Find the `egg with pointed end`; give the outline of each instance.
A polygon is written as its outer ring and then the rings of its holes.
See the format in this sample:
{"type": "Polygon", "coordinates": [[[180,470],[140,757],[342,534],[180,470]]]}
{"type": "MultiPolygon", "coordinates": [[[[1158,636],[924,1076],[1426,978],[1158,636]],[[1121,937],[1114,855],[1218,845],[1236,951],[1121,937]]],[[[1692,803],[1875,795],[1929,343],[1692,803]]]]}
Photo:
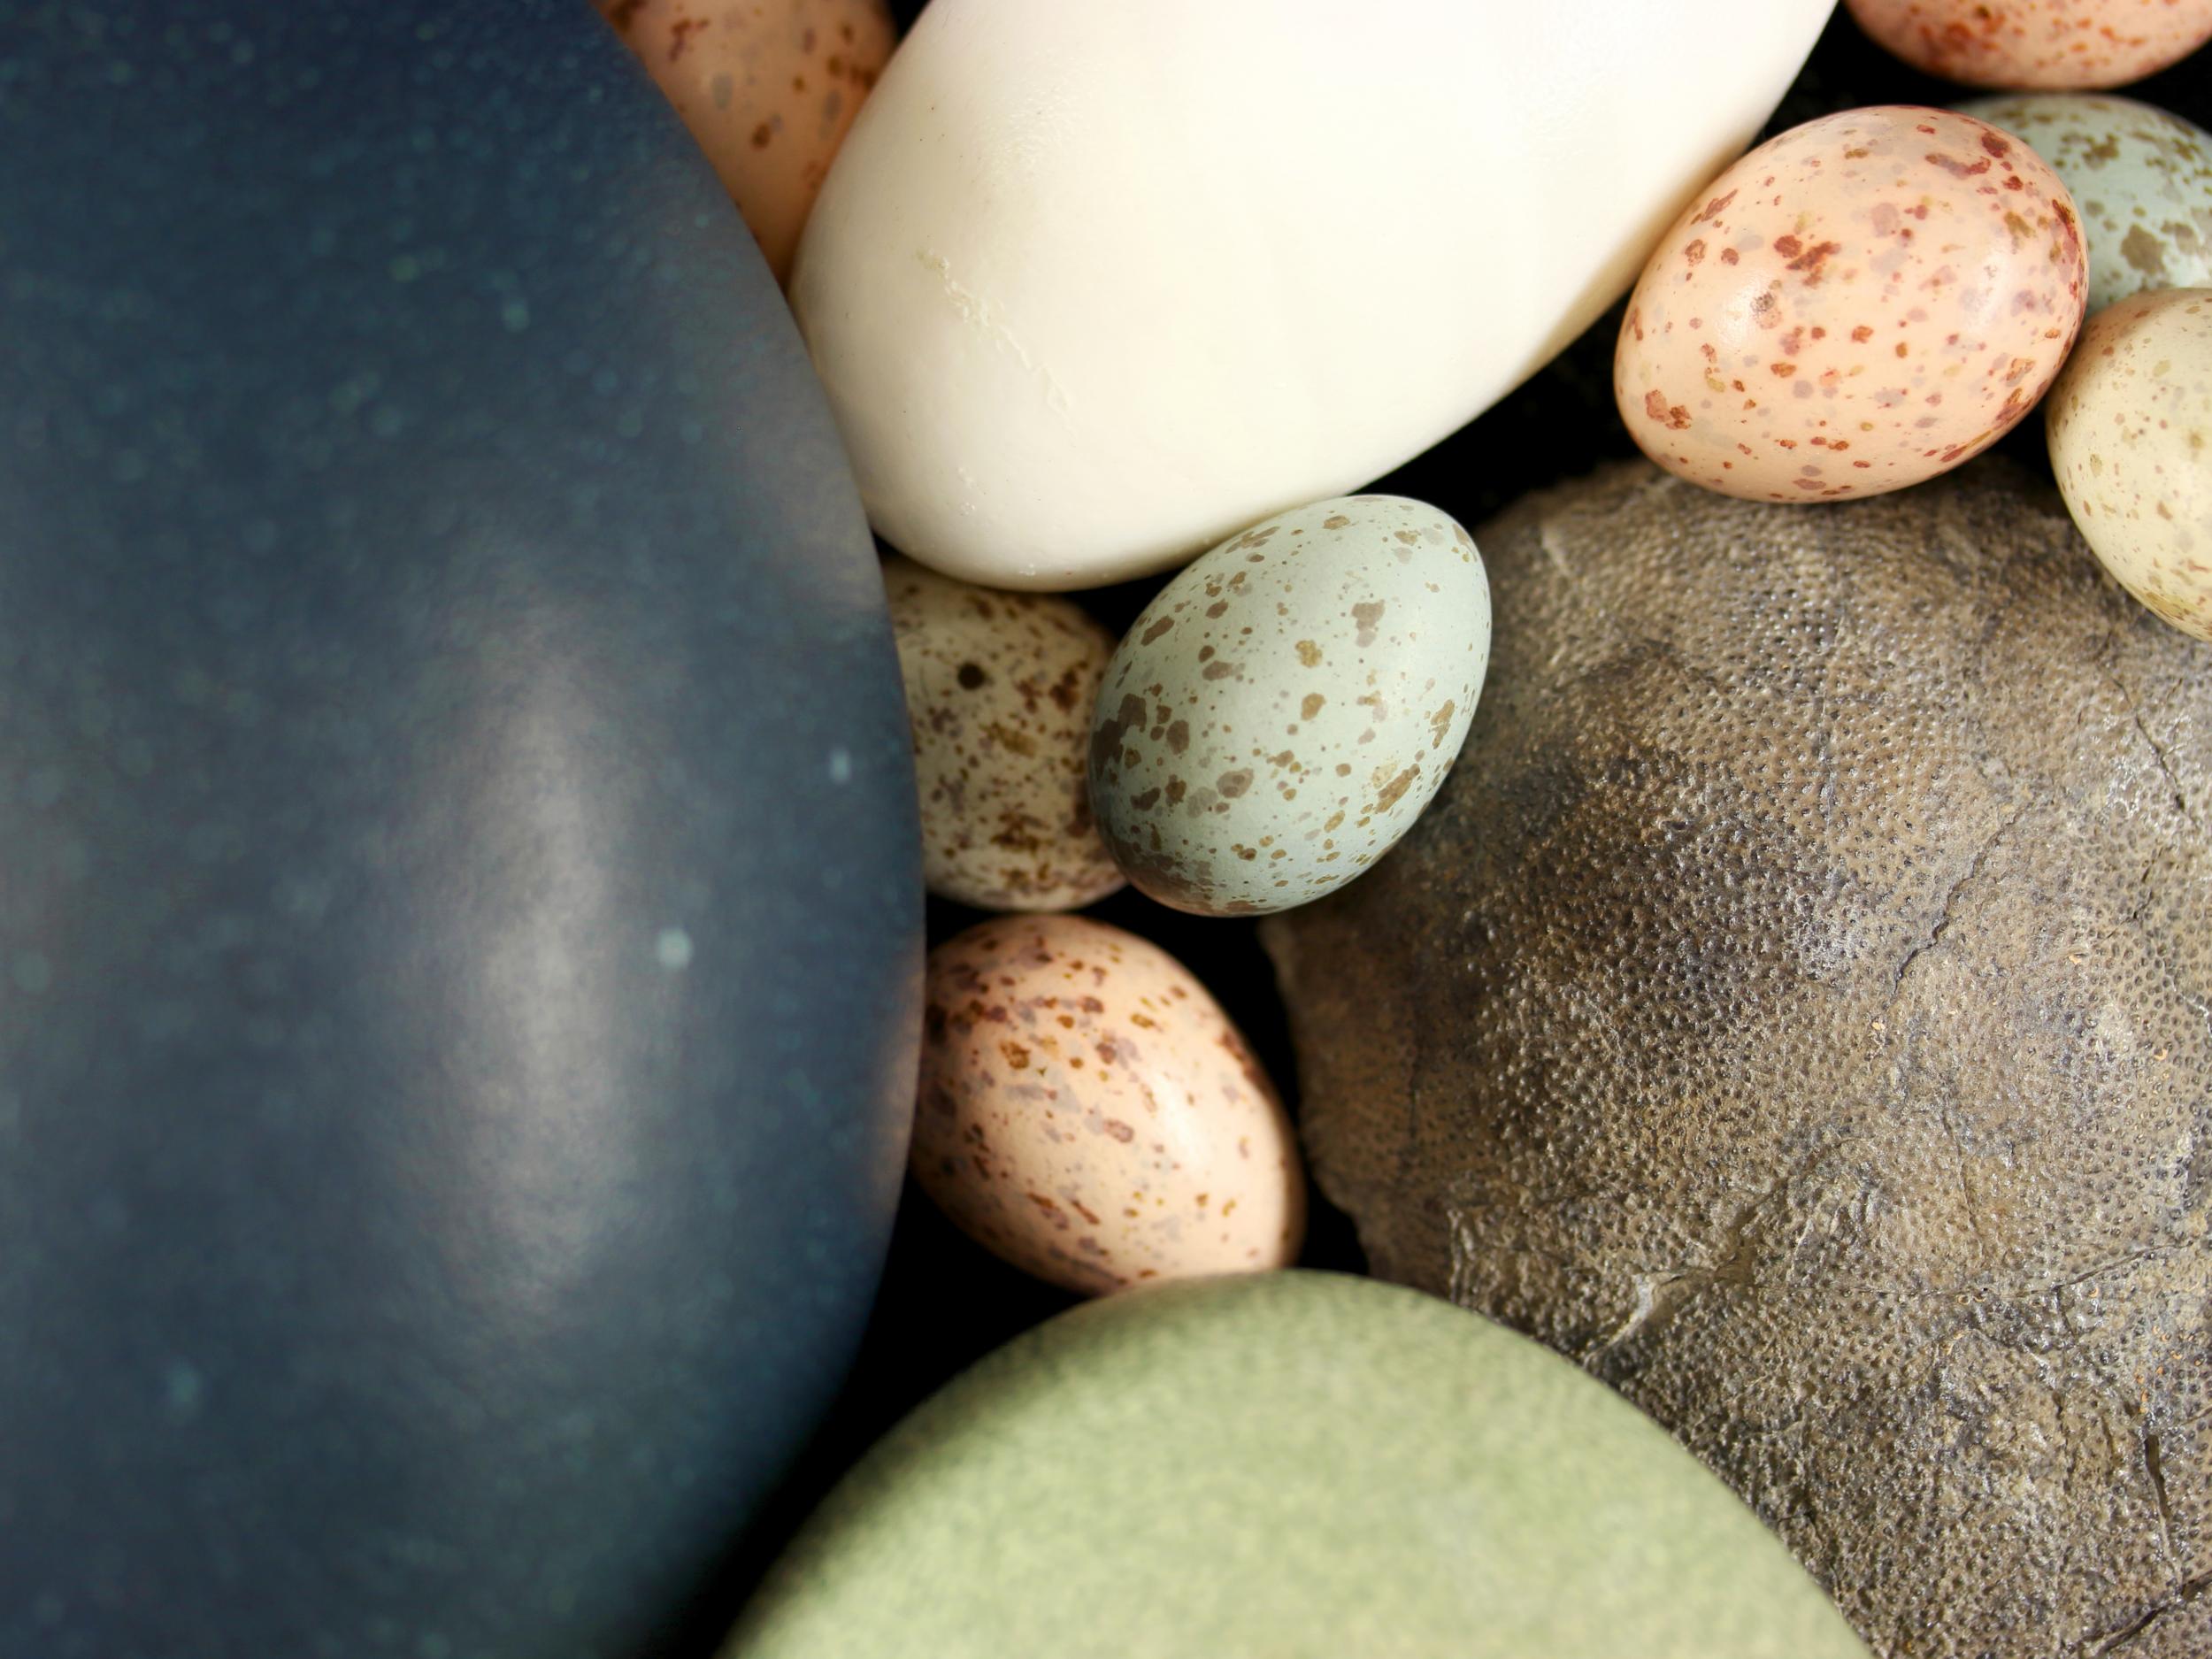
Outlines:
{"type": "Polygon", "coordinates": [[[1483,687],[1492,626],[1486,580],[1472,537],[1440,509],[1401,497],[1369,495],[1326,500],[1271,518],[1202,556],[1159,593],[1122,640],[1100,693],[1089,749],[1092,803],[1108,847],[1136,887],[1164,903],[1202,915],[1240,915],[1286,910],[1341,887],[1379,859],[1417,818],[1455,760],[1483,687]]]}
{"type": "Polygon", "coordinates": [[[1091,1295],[1164,1279],[1280,1268],[1294,1259],[1304,1232],[1303,1170],[1291,1130],[1273,1088],[1218,1003],[1177,959],[1142,939],[1083,917],[995,918],[941,944],[930,956],[924,1047],[911,1165],[918,1184],[963,1231],[1016,1266],[1070,1290],[1091,1295]]]}

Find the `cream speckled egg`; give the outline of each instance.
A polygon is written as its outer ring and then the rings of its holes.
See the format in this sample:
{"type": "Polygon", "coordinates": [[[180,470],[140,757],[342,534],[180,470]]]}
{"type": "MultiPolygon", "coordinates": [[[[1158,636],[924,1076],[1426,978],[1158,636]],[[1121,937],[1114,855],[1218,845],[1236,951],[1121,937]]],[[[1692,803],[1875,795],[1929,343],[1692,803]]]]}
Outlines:
{"type": "Polygon", "coordinates": [[[1274,1091],[1217,1003],[1172,956],[1136,936],[1081,917],[997,918],[963,933],[931,952],[912,1172],[929,1196],[968,1234],[1022,1270],[1077,1292],[1099,1294],[1148,1281],[1284,1267],[1296,1257],[1305,1223],[1304,1178],[1294,1140],[1274,1091]]]}
{"type": "Polygon", "coordinates": [[[1961,111],[2023,140],[2049,164],[2067,187],[2079,216],[2089,269],[2088,307],[2093,312],[2127,295],[2160,288],[2200,286],[2212,280],[2212,136],[2184,119],[2147,104],[2105,94],[2014,94],[1961,104],[1961,111]]]}
{"type": "Polygon", "coordinates": [[[1122,640],[1100,694],[1089,748],[1092,803],[1110,850],[1137,887],[1163,903],[1200,914],[1234,915],[1282,910],[1344,885],[1379,858],[1417,819],[1456,757],[1485,679],[1491,627],[1487,580],[1472,538],[1448,515],[1422,503],[1386,495],[1332,498],[1278,515],[1205,553],[1164,588],[1122,640]]]}
{"type": "Polygon", "coordinates": [[[2046,421],[2051,457],[2062,495],[2080,532],[2112,576],[2155,613],[2187,634],[2212,641],[2212,288],[2161,290],[2120,300],[2092,319],[2051,398],[2046,421]]]}
{"type": "Polygon", "coordinates": [[[684,120],[735,202],[780,283],[787,281],[801,230],[845,134],[890,55],[897,37],[885,0],[595,0],[601,12],[637,56],[684,120]]]}
{"type": "Polygon", "coordinates": [[[2181,59],[2212,38],[2212,0],[1847,0],[1849,11],[1869,35],[1903,60],[1930,73],[1970,85],[2014,88],[2093,89],[2126,85],[2181,59]]]}
{"type": "Polygon", "coordinates": [[[2059,178],[2024,144],[1967,115],[1915,106],[1854,109],[1795,127],[1749,153],[1705,190],[1659,243],[1632,297],[1615,357],[1616,399],[1635,440],[1660,465],[1717,491],[1750,499],[1811,502],[1882,493],[1932,477],[1986,449],[2034,405],[2062,365],[2085,313],[2085,269],[2076,212],[2059,178]]]}
{"type": "Polygon", "coordinates": [[[893,556],[885,565],[886,588],[911,723],[921,816],[926,884],[936,895],[987,910],[1047,910],[1078,908],[1119,889],[1124,881],[1094,826],[1087,787],[1086,758],[1093,707],[1114,645],[1111,634],[1068,599],[983,589],[893,556]]]}

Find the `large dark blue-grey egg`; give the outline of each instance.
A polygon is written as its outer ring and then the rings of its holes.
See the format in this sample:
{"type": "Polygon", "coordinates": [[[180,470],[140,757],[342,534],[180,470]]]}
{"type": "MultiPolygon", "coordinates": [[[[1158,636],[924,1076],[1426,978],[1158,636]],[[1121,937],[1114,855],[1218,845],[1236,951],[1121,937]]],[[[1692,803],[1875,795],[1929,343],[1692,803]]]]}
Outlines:
{"type": "Polygon", "coordinates": [[[401,0],[292,5],[169,0],[49,6],[0,0],[0,1654],[6,1659],[630,1659],[679,1628],[837,1387],[873,1294],[903,1158],[921,967],[918,848],[900,679],[860,508],[797,337],[743,226],[663,99],[582,0],[401,0]]]}

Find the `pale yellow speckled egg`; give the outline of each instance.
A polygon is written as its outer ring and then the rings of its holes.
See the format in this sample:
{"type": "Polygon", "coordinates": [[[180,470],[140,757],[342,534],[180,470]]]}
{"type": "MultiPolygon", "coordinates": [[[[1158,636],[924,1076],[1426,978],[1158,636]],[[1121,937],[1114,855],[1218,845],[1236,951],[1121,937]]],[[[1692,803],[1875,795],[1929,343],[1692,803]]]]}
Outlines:
{"type": "Polygon", "coordinates": [[[1112,635],[1071,601],[1049,595],[997,592],[944,576],[895,555],[884,564],[887,593],[911,725],[922,826],[925,881],[931,893],[985,910],[1042,911],[1079,908],[1114,892],[1125,883],[1094,821],[1086,780],[1088,735],[1094,705],[1115,645],[1112,635]]]}
{"type": "Polygon", "coordinates": [[[1816,502],[1876,494],[1922,481],[1984,450],[2033,407],[2062,365],[2084,317],[2087,273],[2076,211],[2057,175],[2024,143],[1964,114],[1916,106],[1851,110],[1797,127],[1749,153],[1704,190],[1659,243],[1632,294],[1616,354],[1616,398],[1632,434],[1652,459],[1685,478],[1726,494],[1758,500],[1816,502]]]}
{"type": "Polygon", "coordinates": [[[994,918],[939,946],[929,956],[924,1048],[910,1167],[926,1193],[968,1234],[1016,1266],[1079,1294],[1102,1294],[1159,1280],[1280,1268],[1295,1260],[1305,1223],[1304,1177],[1292,1131],[1273,1089],[1217,1002],[1174,957],[1134,935],[1082,917],[994,918]]]}
{"type": "Polygon", "coordinates": [[[1869,35],[1903,60],[1930,73],[1970,85],[2013,89],[2096,89],[2124,86],[2175,63],[2212,39],[2212,0],[1847,0],[1848,10],[1869,35]]]}
{"type": "Polygon", "coordinates": [[[683,119],[735,202],[780,282],[787,281],[804,221],[848,128],[890,55],[897,37],[885,0],[595,0],[599,9],[646,67],[683,119]]]}
{"type": "Polygon", "coordinates": [[[2156,614],[2187,634],[2212,641],[2212,288],[2161,290],[2122,299],[2093,317],[2050,400],[2046,421],[2051,457],[2062,493],[2082,535],[2113,577],[2156,614]]]}

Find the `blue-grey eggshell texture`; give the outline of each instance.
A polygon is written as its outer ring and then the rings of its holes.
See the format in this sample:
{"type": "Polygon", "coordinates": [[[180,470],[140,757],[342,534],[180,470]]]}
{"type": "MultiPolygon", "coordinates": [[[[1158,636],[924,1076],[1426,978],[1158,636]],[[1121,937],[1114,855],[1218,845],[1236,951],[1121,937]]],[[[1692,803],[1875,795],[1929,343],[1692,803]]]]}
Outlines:
{"type": "Polygon", "coordinates": [[[1458,757],[1485,679],[1492,630],[1486,577],[1472,537],[1440,509],[1400,496],[1364,495],[1326,499],[1278,514],[1202,554],[1158,593],[1118,646],[1095,702],[1088,772],[1094,817],[1114,859],[1141,891],[1180,910],[1218,916],[1272,912],[1308,902],[1349,882],[1383,856],[1417,819],[1458,757]]]}
{"type": "Polygon", "coordinates": [[[6,1659],[627,1659],[652,1649],[702,1593],[841,1382],[874,1292],[903,1160],[918,1023],[921,892],[908,733],[878,572],[853,487],[793,326],[742,224],[658,93],[582,0],[118,0],[91,7],[0,0],[0,1655],[6,1659]]]}

